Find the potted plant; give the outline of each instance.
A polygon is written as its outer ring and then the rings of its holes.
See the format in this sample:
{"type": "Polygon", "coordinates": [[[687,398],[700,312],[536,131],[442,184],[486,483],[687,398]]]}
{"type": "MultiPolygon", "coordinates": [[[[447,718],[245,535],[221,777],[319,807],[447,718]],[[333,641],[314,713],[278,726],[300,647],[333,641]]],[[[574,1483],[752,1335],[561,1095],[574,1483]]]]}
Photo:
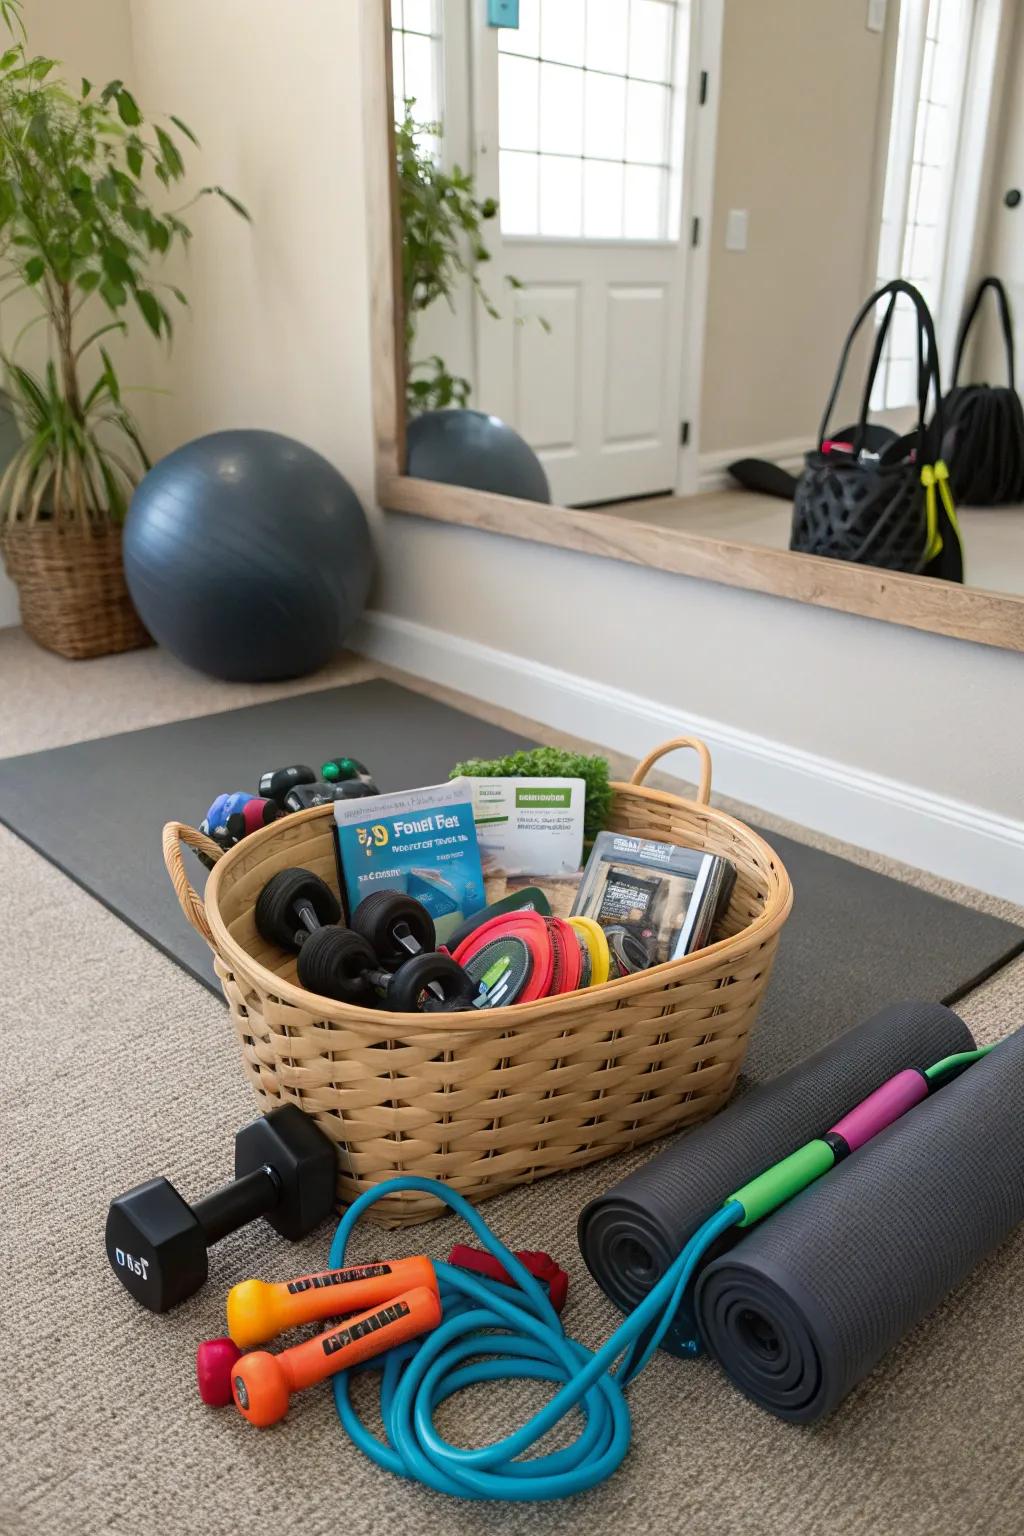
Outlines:
{"type": "MultiPolygon", "coordinates": [[[[153,337],[171,339],[173,326],[166,300],[187,304],[183,291],[154,277],[153,264],[192,235],[182,212],[158,210],[153,194],[167,191],[185,175],[182,141],[198,142],[181,119],[148,125],[132,93],[118,79],[99,89],[86,79],[73,89],[59,77],[57,61],[28,53],[18,0],[0,0],[0,14],[11,34],[11,45],[0,57],[0,304],[25,289],[39,308],[0,359],[22,442],[0,480],[0,546],[9,575],[19,588],[23,626],[39,644],[76,659],[133,648],[149,640],[130,603],[121,565],[121,527],[134,487],[150,465],[135,421],[125,402],[117,371],[104,340],[128,329],[128,317],[138,315],[153,337]],[[39,371],[18,360],[22,339],[38,323],[47,331],[47,360],[39,371]]],[[[246,218],[246,210],[220,188],[210,187],[196,196],[219,195],[246,218]]]]}

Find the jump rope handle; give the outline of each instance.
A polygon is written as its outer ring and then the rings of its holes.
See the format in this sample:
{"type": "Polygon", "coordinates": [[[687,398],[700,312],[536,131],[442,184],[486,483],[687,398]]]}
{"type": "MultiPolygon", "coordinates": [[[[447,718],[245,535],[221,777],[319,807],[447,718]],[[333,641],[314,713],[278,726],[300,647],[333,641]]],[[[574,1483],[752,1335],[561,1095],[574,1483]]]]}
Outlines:
{"type": "Polygon", "coordinates": [[[697,794],[697,802],[702,805],[708,805],[710,801],[712,768],[710,752],[705,743],[697,737],[685,736],[669,740],[657,747],[639,763],[628,781],[631,786],[642,786],[650,770],[661,758],[678,749],[690,749],[696,753],[700,762],[700,776],[697,794]]]}
{"type": "Polygon", "coordinates": [[[268,1341],[283,1331],[308,1323],[351,1314],[382,1304],[398,1294],[421,1287],[438,1289],[433,1265],[424,1255],[323,1272],[278,1283],[266,1283],[254,1278],[232,1287],[226,1301],[228,1333],[236,1346],[248,1350],[268,1341]]]}
{"type": "Polygon", "coordinates": [[[213,948],[214,942],[203,901],[190,883],[182,858],[181,845],[185,844],[214,863],[220,858],[224,850],[213,840],[185,824],[171,821],[163,827],[162,846],[164,863],[185,917],[200,936],[213,948]]]}
{"type": "Polygon", "coordinates": [[[346,1320],[343,1325],[275,1355],[259,1350],[242,1356],[233,1369],[231,1382],[233,1399],[242,1416],[258,1427],[270,1426],[284,1417],[292,1394],[420,1336],[437,1326],[441,1319],[441,1305],[436,1289],[420,1285],[385,1303],[346,1320]]]}

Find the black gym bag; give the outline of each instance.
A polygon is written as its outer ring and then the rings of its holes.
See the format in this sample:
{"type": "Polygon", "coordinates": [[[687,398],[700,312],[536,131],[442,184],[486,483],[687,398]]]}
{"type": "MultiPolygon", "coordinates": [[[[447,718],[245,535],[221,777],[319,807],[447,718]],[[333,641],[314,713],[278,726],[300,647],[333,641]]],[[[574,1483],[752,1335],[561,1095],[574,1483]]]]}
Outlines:
{"type": "Polygon", "coordinates": [[[963,580],[962,550],[946,466],[938,455],[944,434],[939,364],[932,316],[920,291],[900,278],[885,285],[863,304],[846,339],[820,429],[818,449],[809,452],[795,492],[790,550],[959,581],[963,580]],[[918,416],[916,430],[905,436],[873,431],[867,421],[870,398],[898,296],[911,300],[916,316],[918,367],[918,416]],[[876,336],[859,418],[846,448],[826,447],[828,427],[856,335],[879,301],[888,296],[890,303],[876,336]],[[935,395],[935,414],[930,425],[926,423],[929,394],[935,395]]]}
{"type": "Polygon", "coordinates": [[[957,501],[990,506],[1024,501],[1024,410],[1015,388],[1015,354],[1010,309],[1004,286],[996,276],[987,276],[981,281],[959,333],[951,386],[945,402],[945,418],[951,479],[957,501]],[[986,384],[957,385],[967,337],[988,288],[996,295],[1007,357],[1008,387],[992,387],[986,384]]]}

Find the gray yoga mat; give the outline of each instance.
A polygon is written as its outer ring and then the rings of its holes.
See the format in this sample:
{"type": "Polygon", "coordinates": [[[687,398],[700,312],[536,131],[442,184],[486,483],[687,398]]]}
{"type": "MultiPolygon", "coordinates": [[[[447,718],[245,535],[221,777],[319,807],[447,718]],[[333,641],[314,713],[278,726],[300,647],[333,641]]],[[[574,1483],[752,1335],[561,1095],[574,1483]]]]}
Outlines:
{"type": "MultiPolygon", "coordinates": [[[[336,754],[353,754],[368,765],[384,791],[441,782],[458,759],[497,756],[530,744],[515,734],[381,679],[354,686],[335,688],[0,761],[0,820],[219,996],[209,952],[182,916],[163,866],[159,837],[164,821],[176,819],[196,826],[218,791],[255,788],[261,770],[296,762],[317,766],[336,754]]],[[[953,1001],[1024,947],[1024,930],[772,834],[765,834],[787,865],[797,894],[794,910],[783,934],[775,971],[747,1061],[747,1075],[757,1081],[772,1077],[896,997],[912,995],[935,1001],[953,1001]]],[[[198,888],[204,875],[198,861],[189,857],[189,871],[198,888]]]]}

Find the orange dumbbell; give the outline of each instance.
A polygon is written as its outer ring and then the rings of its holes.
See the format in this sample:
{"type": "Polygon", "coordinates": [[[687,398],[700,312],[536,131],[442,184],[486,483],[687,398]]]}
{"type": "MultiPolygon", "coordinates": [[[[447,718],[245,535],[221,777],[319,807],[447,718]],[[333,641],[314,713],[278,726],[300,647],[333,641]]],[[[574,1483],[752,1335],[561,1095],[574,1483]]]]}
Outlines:
{"type": "Polygon", "coordinates": [[[227,1326],[231,1339],[240,1349],[249,1349],[266,1342],[287,1329],[307,1323],[358,1312],[418,1287],[438,1289],[433,1265],[425,1256],[417,1256],[395,1261],[370,1264],[305,1276],[279,1283],[266,1283],[252,1278],[233,1287],[227,1297],[227,1326]]]}
{"type": "Polygon", "coordinates": [[[439,1323],[442,1314],[439,1296],[433,1287],[417,1286],[383,1305],[348,1319],[343,1325],[277,1354],[257,1350],[241,1357],[233,1369],[231,1383],[234,1402],[243,1416],[259,1428],[278,1422],[286,1414],[291,1394],[430,1331],[439,1323]]]}

